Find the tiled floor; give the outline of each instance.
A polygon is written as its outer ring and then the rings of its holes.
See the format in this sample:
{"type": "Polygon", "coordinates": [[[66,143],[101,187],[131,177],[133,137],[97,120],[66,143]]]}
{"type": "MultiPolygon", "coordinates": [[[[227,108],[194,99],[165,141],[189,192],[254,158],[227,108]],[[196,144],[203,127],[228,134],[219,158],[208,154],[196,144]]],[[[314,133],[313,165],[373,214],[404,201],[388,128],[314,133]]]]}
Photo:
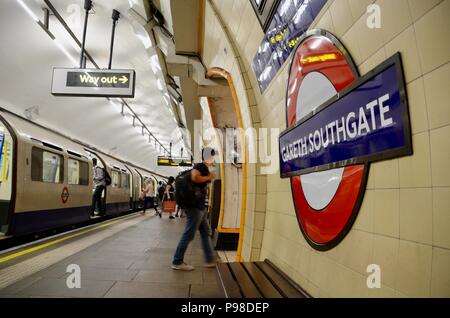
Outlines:
{"type": "Polygon", "coordinates": [[[173,254],[184,227],[184,219],[169,220],[166,215],[162,219],[153,217],[144,217],[141,222],[124,230],[61,261],[0,291],[0,297],[133,297],[222,297],[217,285],[215,269],[207,269],[200,266],[204,263],[198,232],[186,254],[185,261],[195,266],[195,270],[191,272],[184,272],[174,271],[170,267],[173,254]],[[68,289],[66,282],[69,274],[65,272],[69,264],[78,264],[81,269],[81,289],[68,289]]]}
{"type": "Polygon", "coordinates": [[[237,251],[217,251],[218,254],[222,262],[234,262],[236,261],[237,251]]]}

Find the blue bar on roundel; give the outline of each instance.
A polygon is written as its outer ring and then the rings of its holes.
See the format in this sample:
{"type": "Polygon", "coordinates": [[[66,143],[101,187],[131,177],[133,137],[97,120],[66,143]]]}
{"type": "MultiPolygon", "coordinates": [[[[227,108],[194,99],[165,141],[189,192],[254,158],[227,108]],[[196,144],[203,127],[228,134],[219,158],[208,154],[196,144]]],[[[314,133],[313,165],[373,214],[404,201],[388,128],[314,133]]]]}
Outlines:
{"type": "Polygon", "coordinates": [[[314,115],[310,115],[303,119],[295,126],[282,133],[279,140],[280,152],[280,167],[281,177],[288,177],[355,164],[388,159],[405,155],[412,154],[409,118],[400,57],[395,55],[365,77],[361,78],[353,85],[339,96],[322,105],[314,115]]]}

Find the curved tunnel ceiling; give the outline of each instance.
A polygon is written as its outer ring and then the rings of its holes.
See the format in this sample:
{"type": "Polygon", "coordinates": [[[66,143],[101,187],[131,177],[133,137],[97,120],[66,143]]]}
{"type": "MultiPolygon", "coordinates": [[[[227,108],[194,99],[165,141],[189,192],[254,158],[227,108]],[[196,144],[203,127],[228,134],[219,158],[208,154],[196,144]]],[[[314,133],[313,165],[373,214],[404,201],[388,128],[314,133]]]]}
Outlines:
{"type": "MultiPolygon", "coordinates": [[[[92,145],[108,153],[166,175],[177,173],[177,168],[156,168],[156,156],[161,154],[154,141],[149,142],[149,135],[142,136],[142,128],[133,127],[132,114],[125,112],[125,117],[120,114],[122,106],[114,99],[109,102],[106,98],[55,97],[50,94],[53,67],[79,67],[80,49],[55,17],[51,15],[49,29],[56,39],[52,39],[32,18],[33,14],[43,21],[43,12],[42,8],[46,7],[42,0],[21,0],[32,13],[26,11],[20,4],[20,0],[0,1],[0,68],[2,72],[0,79],[0,106],[23,116],[30,116],[32,120],[92,145]]],[[[112,68],[132,68],[136,70],[136,91],[135,98],[126,101],[158,140],[168,149],[171,141],[175,143],[180,139],[181,133],[175,118],[166,100],[168,96],[152,43],[143,27],[128,14],[130,7],[144,17],[145,13],[143,0],[118,0],[94,1],[94,10],[89,16],[86,49],[101,68],[107,68],[108,62],[112,20],[111,13],[114,8],[122,14],[117,27],[112,68]]],[[[82,36],[82,26],[84,18],[83,0],[53,0],[52,3],[79,40],[82,36]]],[[[173,155],[179,155],[181,144],[176,144],[173,149],[173,155]]],[[[94,67],[88,60],[87,68],[94,67]]]]}

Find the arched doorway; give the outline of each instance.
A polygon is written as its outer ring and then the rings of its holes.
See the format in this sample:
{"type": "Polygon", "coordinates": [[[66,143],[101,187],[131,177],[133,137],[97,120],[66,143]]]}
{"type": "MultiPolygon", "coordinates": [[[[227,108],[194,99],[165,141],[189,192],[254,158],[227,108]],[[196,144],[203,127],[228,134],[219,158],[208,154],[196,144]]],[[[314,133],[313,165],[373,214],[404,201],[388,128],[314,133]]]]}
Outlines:
{"type": "Polygon", "coordinates": [[[242,244],[244,225],[246,206],[246,190],[247,168],[246,147],[243,120],[239,103],[231,75],[226,71],[220,68],[210,68],[207,73],[208,79],[225,79],[229,89],[225,95],[220,97],[208,98],[208,103],[212,125],[221,136],[216,139],[216,147],[222,160],[220,164],[221,188],[221,199],[219,219],[217,230],[220,235],[237,235],[238,240],[237,247],[237,255],[236,259],[239,261],[241,257],[242,244]],[[229,132],[233,131],[231,143],[229,133],[227,139],[227,128],[229,132]],[[229,161],[233,156],[228,156],[234,152],[238,155],[229,161]]]}

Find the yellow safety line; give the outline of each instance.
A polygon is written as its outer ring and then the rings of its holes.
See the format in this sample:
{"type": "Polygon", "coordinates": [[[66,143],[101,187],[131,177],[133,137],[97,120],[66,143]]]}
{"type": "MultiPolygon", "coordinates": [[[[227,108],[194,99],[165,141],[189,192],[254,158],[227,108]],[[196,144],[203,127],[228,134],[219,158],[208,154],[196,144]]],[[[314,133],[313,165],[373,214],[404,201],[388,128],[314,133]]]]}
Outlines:
{"type": "Polygon", "coordinates": [[[33,247],[30,248],[22,251],[17,252],[7,256],[0,258],[0,263],[2,263],[18,257],[21,256],[31,253],[59,243],[67,240],[93,231],[101,228],[106,227],[127,219],[132,217],[131,216],[122,219],[113,221],[103,224],[100,225],[93,228],[82,231],[56,240],[33,247]]]}

